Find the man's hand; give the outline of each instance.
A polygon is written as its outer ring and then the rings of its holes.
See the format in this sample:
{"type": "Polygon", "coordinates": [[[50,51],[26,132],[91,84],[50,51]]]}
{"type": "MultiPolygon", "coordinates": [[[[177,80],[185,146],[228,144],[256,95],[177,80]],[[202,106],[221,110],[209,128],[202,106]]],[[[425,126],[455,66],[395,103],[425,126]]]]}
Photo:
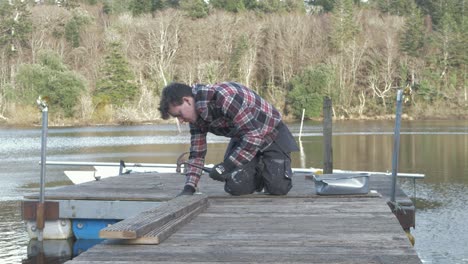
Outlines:
{"type": "Polygon", "coordinates": [[[227,160],[214,166],[209,174],[209,177],[217,181],[225,182],[227,177],[236,167],[231,161],[227,159],[227,160]]]}
{"type": "Polygon", "coordinates": [[[181,193],[180,193],[176,196],[187,195],[193,195],[195,192],[195,188],[193,186],[189,185],[185,185],[181,193]]]}

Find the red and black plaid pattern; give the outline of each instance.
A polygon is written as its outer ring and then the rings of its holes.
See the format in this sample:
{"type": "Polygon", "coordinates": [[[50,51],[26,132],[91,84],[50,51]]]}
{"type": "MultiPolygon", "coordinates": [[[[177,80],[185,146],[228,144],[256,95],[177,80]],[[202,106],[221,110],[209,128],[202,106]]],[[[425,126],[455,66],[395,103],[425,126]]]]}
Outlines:
{"type": "MultiPolygon", "coordinates": [[[[194,85],[193,92],[199,117],[195,124],[190,124],[191,141],[190,156],[189,163],[200,166],[204,166],[204,161],[207,149],[206,137],[208,132],[222,136],[239,139],[241,143],[233,152],[229,158],[235,165],[239,166],[252,160],[258,151],[268,147],[276,136],[277,132],[276,126],[281,122],[281,115],[272,105],[267,102],[252,90],[240,84],[231,82],[225,82],[213,85],[194,85]]],[[[200,178],[201,170],[192,166],[189,166],[186,183],[191,185],[196,186],[200,178]]]]}

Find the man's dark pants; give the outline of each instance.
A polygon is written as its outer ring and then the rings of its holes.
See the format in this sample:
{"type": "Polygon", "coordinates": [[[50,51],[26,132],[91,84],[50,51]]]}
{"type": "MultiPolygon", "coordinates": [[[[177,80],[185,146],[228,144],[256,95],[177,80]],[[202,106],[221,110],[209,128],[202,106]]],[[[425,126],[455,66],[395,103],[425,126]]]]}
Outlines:
{"type": "MultiPolygon", "coordinates": [[[[266,193],[274,195],[286,195],[292,187],[292,178],[291,161],[290,152],[299,150],[296,143],[288,128],[282,122],[277,128],[279,131],[277,138],[264,150],[257,153],[253,160],[232,172],[228,177],[225,184],[225,191],[233,195],[241,195],[250,194],[256,191],[258,192],[264,189],[266,193]]],[[[240,144],[240,140],[232,138],[225,153],[226,159],[236,147],[240,144]]]]}

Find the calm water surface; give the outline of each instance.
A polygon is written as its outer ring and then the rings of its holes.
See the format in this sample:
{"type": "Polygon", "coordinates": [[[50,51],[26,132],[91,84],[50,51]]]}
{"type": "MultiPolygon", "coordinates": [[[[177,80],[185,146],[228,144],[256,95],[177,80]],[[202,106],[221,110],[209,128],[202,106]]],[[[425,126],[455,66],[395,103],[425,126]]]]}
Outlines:
{"type": "MultiPolygon", "coordinates": [[[[416,187],[409,181],[398,182],[408,194],[416,193],[417,210],[416,221],[416,229],[410,231],[416,238],[415,248],[424,263],[468,264],[468,232],[466,203],[468,205],[468,121],[403,121],[401,131],[400,162],[400,172],[425,173],[426,178],[417,182],[416,187]]],[[[128,162],[174,163],[179,154],[188,150],[189,134],[186,126],[180,135],[174,125],[149,125],[145,126],[111,127],[49,128],[47,160],[76,161],[117,162],[122,159],[128,162]]],[[[36,251],[34,241],[30,241],[21,220],[19,202],[25,194],[37,191],[40,174],[40,129],[0,129],[0,263],[34,263],[36,251]]],[[[333,148],[335,168],[354,170],[383,171],[391,171],[394,121],[349,121],[333,123],[333,148]]],[[[304,125],[302,139],[303,154],[293,153],[293,167],[322,167],[322,129],[320,123],[309,122],[304,125]]],[[[210,136],[207,163],[217,163],[228,141],[223,137],[210,136]]],[[[47,186],[71,184],[62,171],[76,167],[47,167],[47,186]]],[[[62,245],[48,245],[61,250],[57,257],[48,259],[49,263],[62,263],[71,258],[66,252],[73,251],[73,243],[69,241],[61,241],[62,245]]],[[[297,138],[299,134],[299,124],[288,124],[297,138]]]]}

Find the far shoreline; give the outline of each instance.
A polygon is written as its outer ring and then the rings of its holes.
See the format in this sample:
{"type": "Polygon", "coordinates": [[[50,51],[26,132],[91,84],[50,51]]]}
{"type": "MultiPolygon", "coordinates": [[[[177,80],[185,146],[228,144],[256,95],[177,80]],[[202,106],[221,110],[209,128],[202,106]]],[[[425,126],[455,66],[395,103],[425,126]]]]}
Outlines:
{"type": "MultiPolygon", "coordinates": [[[[59,122],[49,120],[48,127],[53,128],[82,127],[118,126],[140,126],[144,125],[177,124],[174,119],[167,120],[157,119],[155,120],[133,121],[124,121],[102,122],[97,123],[91,122],[83,122],[68,120],[62,120],[59,122]]],[[[395,115],[381,115],[370,117],[366,116],[354,117],[334,117],[332,122],[373,121],[388,121],[395,120],[395,115]]],[[[432,121],[455,120],[465,121],[468,120],[468,114],[465,116],[436,116],[415,118],[406,114],[402,114],[402,120],[407,121],[432,121]]],[[[41,121],[39,120],[31,124],[32,123],[8,122],[6,121],[0,122],[0,129],[9,129],[20,128],[24,129],[41,128],[41,121]]],[[[286,117],[283,119],[285,123],[292,123],[301,122],[300,119],[286,117]]],[[[322,122],[323,118],[309,118],[304,120],[306,121],[322,122]]]]}

